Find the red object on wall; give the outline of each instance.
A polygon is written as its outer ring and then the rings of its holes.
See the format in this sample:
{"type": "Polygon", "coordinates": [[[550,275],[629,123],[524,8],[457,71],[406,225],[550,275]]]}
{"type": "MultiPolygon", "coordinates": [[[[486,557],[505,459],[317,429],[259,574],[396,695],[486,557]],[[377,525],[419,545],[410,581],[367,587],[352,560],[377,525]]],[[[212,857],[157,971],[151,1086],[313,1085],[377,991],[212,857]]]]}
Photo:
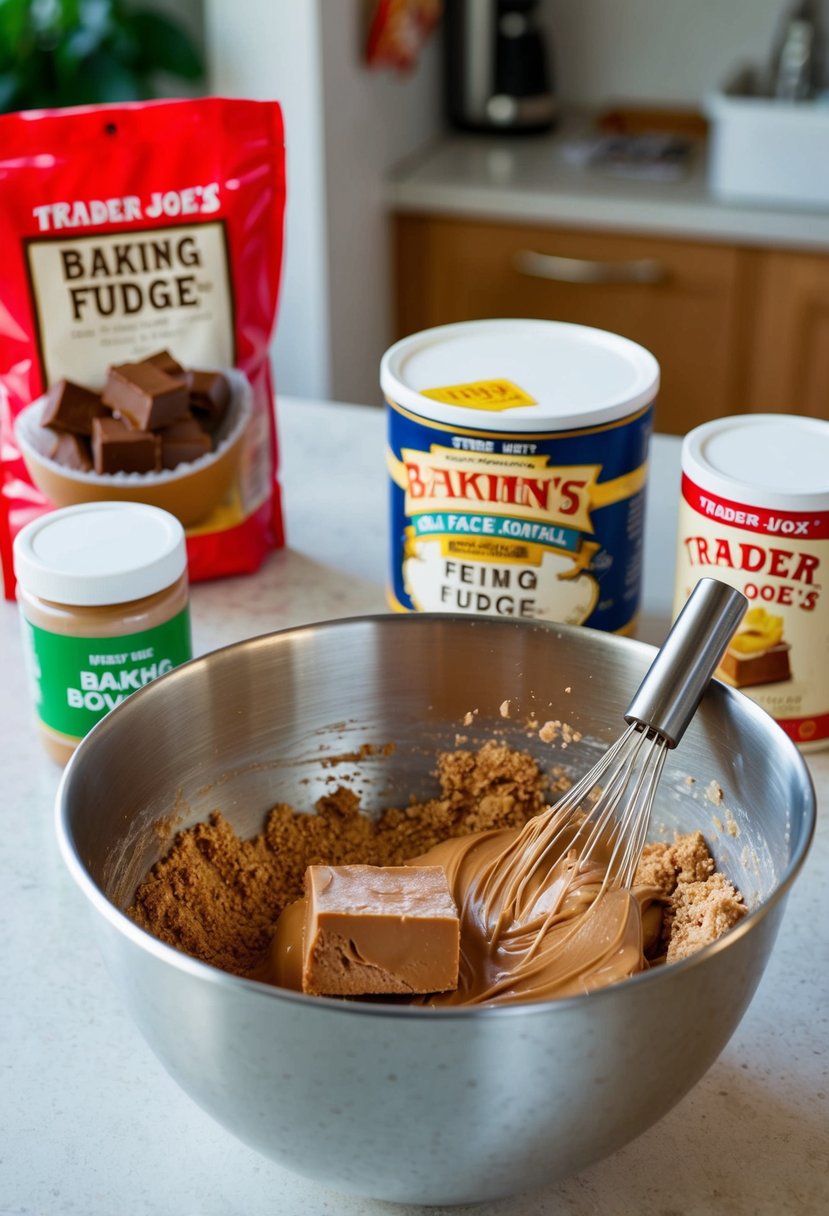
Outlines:
{"type": "Polygon", "coordinates": [[[372,67],[390,67],[403,71],[410,70],[416,63],[422,47],[439,21],[442,13],[442,0],[377,0],[370,23],[366,48],[366,61],[372,67]]]}

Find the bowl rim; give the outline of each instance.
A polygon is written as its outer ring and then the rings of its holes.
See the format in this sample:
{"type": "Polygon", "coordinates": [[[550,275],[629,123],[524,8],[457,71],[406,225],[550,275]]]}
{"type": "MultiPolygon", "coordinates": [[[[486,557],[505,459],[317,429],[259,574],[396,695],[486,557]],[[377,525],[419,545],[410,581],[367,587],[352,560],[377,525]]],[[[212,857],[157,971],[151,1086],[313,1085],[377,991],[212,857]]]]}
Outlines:
{"type": "Polygon", "coordinates": [[[660,977],[697,968],[754,929],[787,895],[805,861],[816,829],[816,797],[813,779],[803,756],[778,724],[749,697],[719,680],[713,679],[727,701],[737,698],[742,709],[781,739],[799,773],[805,808],[804,821],[785,870],[770,895],[725,934],[684,959],[646,970],[591,992],[565,997],[500,1005],[470,1005],[443,1007],[388,1004],[311,995],[229,973],[180,951],[141,928],[111,902],[85,868],[69,829],[67,791],[78,763],[77,757],[88,741],[112,728],[112,720],[136,699],[152,695],[158,686],[187,670],[205,665],[210,658],[304,633],[368,625],[386,628],[407,627],[405,622],[474,622],[506,628],[554,630],[575,636],[585,632],[597,638],[608,638],[645,658],[652,658],[658,648],[640,640],[579,626],[550,621],[525,621],[468,614],[430,613],[405,614],[379,613],[338,618],[289,627],[242,639],[199,655],[135,692],[97,723],[77,748],[63,772],[55,798],[55,828],[59,850],[72,877],[92,905],[112,927],[134,945],[180,971],[220,987],[237,988],[262,999],[299,1003],[300,1008],[338,1010],[340,1015],[431,1019],[529,1016],[547,1014],[554,1008],[570,1008],[607,999],[630,987],[664,982],[660,977]]]}

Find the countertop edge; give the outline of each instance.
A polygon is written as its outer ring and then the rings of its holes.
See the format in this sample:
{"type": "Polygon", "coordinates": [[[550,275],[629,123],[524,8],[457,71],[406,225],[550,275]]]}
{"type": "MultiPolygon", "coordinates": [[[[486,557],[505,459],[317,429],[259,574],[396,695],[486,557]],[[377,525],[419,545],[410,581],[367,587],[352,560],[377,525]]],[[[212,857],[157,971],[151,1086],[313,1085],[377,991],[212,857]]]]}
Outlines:
{"type": "Polygon", "coordinates": [[[533,162],[531,147],[484,141],[468,143],[448,135],[394,167],[382,185],[381,198],[388,213],[402,215],[423,214],[511,223],[539,223],[583,229],[604,229],[648,235],[672,236],[686,240],[809,251],[829,251],[829,211],[765,202],[721,198],[707,191],[705,157],[699,155],[688,178],[678,182],[650,182],[599,176],[559,165],[545,157],[550,150],[539,148],[537,162],[533,162]],[[543,169],[530,186],[520,181],[512,185],[489,180],[483,166],[490,155],[511,154],[524,172],[529,164],[543,169]]]}

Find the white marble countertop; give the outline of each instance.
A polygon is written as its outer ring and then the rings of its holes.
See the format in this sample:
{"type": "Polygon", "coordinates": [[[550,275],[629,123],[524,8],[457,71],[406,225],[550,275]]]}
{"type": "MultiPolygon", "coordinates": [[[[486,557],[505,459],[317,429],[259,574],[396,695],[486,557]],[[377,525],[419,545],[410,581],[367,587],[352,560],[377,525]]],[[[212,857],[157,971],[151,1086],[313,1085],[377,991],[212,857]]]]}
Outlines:
{"type": "Polygon", "coordinates": [[[705,149],[697,149],[687,175],[680,180],[663,182],[628,179],[570,163],[562,154],[563,143],[581,132],[584,120],[576,116],[567,122],[563,131],[544,136],[519,138],[460,135],[447,136],[397,167],[383,186],[388,210],[585,229],[599,229],[761,247],[782,247],[829,250],[829,209],[823,211],[723,201],[708,192],[705,149]]]}
{"type": "MultiPolygon", "coordinates": [[[[53,831],[53,802],[60,772],[41,756],[30,713],[14,604],[0,604],[0,710],[4,829],[0,838],[0,920],[4,933],[0,1014],[0,1216],[375,1216],[468,1210],[405,1208],[333,1194],[272,1164],[237,1142],[191,1102],[165,1073],[122,1008],[97,951],[85,902],[59,859],[53,831]]],[[[829,929],[824,903],[829,886],[829,820],[824,815],[803,873],[794,887],[779,938],[755,999],[722,1056],[686,1098],[653,1128],[614,1156],[543,1192],[478,1207],[479,1216],[713,1216],[823,1216],[829,1209],[829,929]]],[[[197,653],[262,632],[308,621],[384,610],[386,488],[383,459],[384,418],[378,409],[284,400],[279,409],[289,548],[271,556],[257,575],[194,587],[192,606],[197,653]]],[[[659,438],[653,452],[645,579],[645,634],[656,641],[667,622],[671,590],[680,441],[659,438]]],[[[820,798],[829,794],[829,751],[809,759],[820,798]]]]}

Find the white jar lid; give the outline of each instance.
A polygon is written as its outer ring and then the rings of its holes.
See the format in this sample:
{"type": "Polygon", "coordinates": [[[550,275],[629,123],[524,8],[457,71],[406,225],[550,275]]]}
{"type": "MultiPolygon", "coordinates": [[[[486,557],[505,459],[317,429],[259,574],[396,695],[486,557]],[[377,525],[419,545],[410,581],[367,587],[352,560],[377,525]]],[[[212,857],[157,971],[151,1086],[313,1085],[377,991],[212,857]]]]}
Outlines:
{"type": "Polygon", "coordinates": [[[166,511],[147,505],[124,502],[100,502],[75,506],[46,513],[25,526],[14,540],[15,575],[25,591],[53,602],[78,606],[100,606],[121,604],[152,595],[174,584],[188,567],[184,531],[178,519],[166,511]]]}
{"type": "Polygon", "coordinates": [[[746,414],[717,419],[695,428],[684,438],[682,450],[682,469],[692,482],[720,496],[752,505],[792,511],[829,510],[829,422],[820,419],[784,414],[746,414]]]}
{"type": "Polygon", "coordinates": [[[459,428],[477,427],[497,431],[519,432],[574,429],[620,420],[654,400],[659,384],[659,365],[652,354],[634,342],[610,332],[574,324],[540,320],[500,319],[457,323],[425,330],[399,341],[388,350],[381,361],[380,384],[387,399],[423,417],[459,428]],[[424,395],[426,390],[506,379],[534,401],[497,411],[449,404],[424,395]]]}

